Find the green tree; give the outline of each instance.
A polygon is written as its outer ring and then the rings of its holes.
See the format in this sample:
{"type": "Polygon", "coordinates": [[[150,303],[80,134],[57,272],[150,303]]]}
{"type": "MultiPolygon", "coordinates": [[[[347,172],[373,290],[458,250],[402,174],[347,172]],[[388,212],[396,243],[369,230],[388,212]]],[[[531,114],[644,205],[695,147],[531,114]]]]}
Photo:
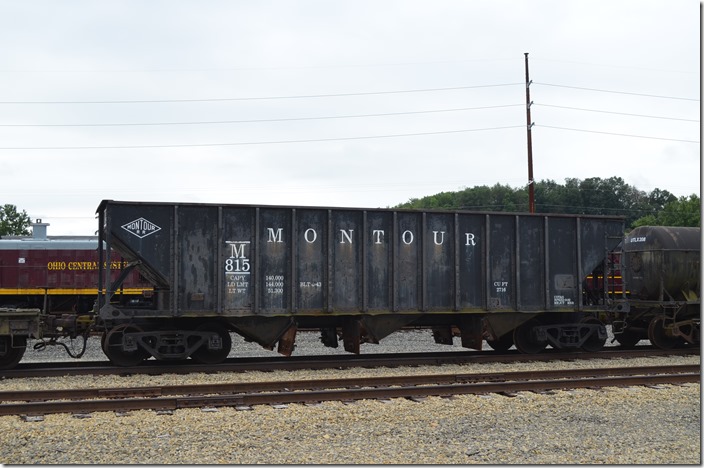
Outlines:
{"type": "Polygon", "coordinates": [[[535,194],[536,212],[541,213],[562,213],[575,214],[582,213],[582,199],[580,191],[580,179],[569,178],[565,180],[565,185],[561,185],[552,180],[540,181],[535,184],[535,194]]]}
{"type": "Polygon", "coordinates": [[[654,214],[649,214],[634,221],[632,225],[634,227],[646,225],[674,226],[697,227],[701,226],[701,200],[695,193],[687,197],[683,196],[667,203],[658,211],[654,214]]]}
{"type": "Polygon", "coordinates": [[[413,198],[406,202],[395,206],[395,208],[428,209],[458,209],[474,211],[507,211],[512,212],[527,211],[528,197],[526,188],[514,189],[507,185],[497,184],[492,187],[484,186],[478,186],[454,192],[444,192],[420,198],[413,198]]]}
{"type": "Polygon", "coordinates": [[[579,185],[581,197],[582,213],[589,214],[626,216],[626,225],[630,224],[636,219],[649,211],[647,204],[647,196],[645,192],[640,191],[629,185],[621,177],[613,177],[606,179],[596,177],[583,180],[579,185]]]}
{"type": "Polygon", "coordinates": [[[31,221],[25,210],[18,212],[16,206],[11,204],[6,204],[0,207],[0,236],[9,235],[29,235],[30,233],[29,228],[31,221]]]}
{"type": "MultiPolygon", "coordinates": [[[[535,183],[535,193],[536,213],[555,213],[624,216],[626,226],[649,225],[695,226],[700,223],[699,206],[699,198],[695,195],[689,198],[679,199],[666,190],[656,189],[649,193],[640,190],[628,184],[620,177],[611,177],[607,179],[594,177],[583,180],[576,178],[566,178],[564,186],[549,179],[535,183]]],[[[421,198],[414,198],[394,208],[433,209],[460,209],[474,211],[493,211],[524,212],[528,211],[528,187],[513,188],[498,183],[491,187],[485,185],[467,188],[454,192],[443,192],[421,198]]]]}
{"type": "Polygon", "coordinates": [[[479,211],[494,210],[498,211],[500,208],[493,206],[492,196],[493,192],[491,188],[485,185],[465,189],[459,193],[457,198],[458,204],[457,208],[475,211],[479,211]]]}
{"type": "Polygon", "coordinates": [[[651,207],[657,211],[664,209],[665,205],[671,202],[677,201],[677,197],[668,191],[656,188],[649,194],[647,199],[648,203],[651,207]]]}

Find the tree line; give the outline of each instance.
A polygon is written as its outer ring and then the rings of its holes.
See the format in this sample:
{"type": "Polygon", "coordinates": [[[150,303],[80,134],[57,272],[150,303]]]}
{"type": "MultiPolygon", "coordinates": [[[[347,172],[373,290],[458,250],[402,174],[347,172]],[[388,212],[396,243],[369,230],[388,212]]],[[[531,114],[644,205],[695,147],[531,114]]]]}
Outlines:
{"type": "MultiPolygon", "coordinates": [[[[700,197],[695,194],[678,198],[667,190],[655,189],[648,193],[625,183],[620,177],[602,178],[595,177],[585,179],[567,178],[562,185],[550,179],[534,183],[536,213],[551,213],[625,216],[627,227],[633,228],[644,225],[685,226],[697,227],[701,225],[701,210],[700,197]]],[[[477,186],[452,192],[444,192],[420,198],[413,198],[392,208],[398,209],[450,209],[480,211],[528,212],[528,187],[515,188],[497,183],[493,186],[477,186]]],[[[13,235],[25,236],[30,234],[31,220],[25,210],[19,211],[14,204],[0,205],[0,236],[13,235]]]]}
{"type": "MultiPolygon", "coordinates": [[[[582,180],[577,178],[566,178],[564,185],[549,179],[535,183],[534,191],[535,207],[536,213],[546,213],[624,216],[626,227],[634,228],[642,225],[701,226],[701,208],[699,195],[693,194],[689,196],[677,197],[668,191],[657,188],[650,192],[642,191],[626,183],[619,176],[606,179],[595,177],[582,180]]],[[[444,192],[420,198],[413,198],[393,208],[429,209],[453,209],[479,211],[528,212],[528,187],[513,188],[499,183],[493,186],[477,186],[452,192],[444,192]]]]}

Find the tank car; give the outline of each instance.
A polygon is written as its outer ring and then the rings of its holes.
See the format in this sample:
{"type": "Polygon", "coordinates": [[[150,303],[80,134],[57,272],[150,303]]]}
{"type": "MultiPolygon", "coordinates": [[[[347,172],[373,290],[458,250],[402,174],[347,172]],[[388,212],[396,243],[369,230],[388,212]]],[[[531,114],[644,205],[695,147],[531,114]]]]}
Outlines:
{"type": "Polygon", "coordinates": [[[623,346],[630,347],[642,339],[649,339],[653,345],[667,349],[686,343],[699,345],[701,312],[700,295],[700,256],[701,228],[684,227],[643,226],[633,230],[624,238],[620,260],[624,298],[614,303],[623,311],[614,322],[615,337],[623,346]]]}
{"type": "Polygon", "coordinates": [[[319,329],[323,345],[337,347],[341,339],[345,350],[358,354],[362,341],[375,343],[404,326],[429,327],[437,343],[452,344],[453,330],[459,330],[462,346],[481,350],[483,338],[495,349],[506,349],[514,344],[522,352],[535,353],[550,345],[556,348],[600,349],[606,339],[605,325],[597,318],[606,306],[584,301],[583,282],[621,241],[624,221],[621,217],[409,210],[127,202],[104,200],[98,208],[100,245],[99,289],[100,293],[94,328],[103,332],[103,350],[113,363],[130,367],[151,356],[160,360],[189,358],[208,363],[222,362],[231,350],[230,331],[288,356],[292,353],[298,328],[319,329]],[[153,302],[146,308],[113,302],[122,281],[108,281],[114,274],[112,251],[128,261],[119,278],[137,270],[154,285],[153,302]]]}

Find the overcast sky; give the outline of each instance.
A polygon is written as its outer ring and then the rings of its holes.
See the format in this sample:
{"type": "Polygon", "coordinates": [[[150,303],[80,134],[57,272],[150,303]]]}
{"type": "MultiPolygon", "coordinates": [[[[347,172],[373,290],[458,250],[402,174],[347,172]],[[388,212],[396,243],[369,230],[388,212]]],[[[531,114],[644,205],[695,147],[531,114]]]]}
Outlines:
{"type": "Polygon", "coordinates": [[[398,0],[2,0],[0,12],[0,204],[11,203],[50,224],[49,235],[95,233],[95,211],[101,199],[322,206],[385,207],[435,193],[480,185],[525,186],[528,182],[524,53],[529,52],[534,178],[540,180],[618,176],[644,192],[660,188],[681,197],[700,192],[700,2],[692,0],[398,0]]]}

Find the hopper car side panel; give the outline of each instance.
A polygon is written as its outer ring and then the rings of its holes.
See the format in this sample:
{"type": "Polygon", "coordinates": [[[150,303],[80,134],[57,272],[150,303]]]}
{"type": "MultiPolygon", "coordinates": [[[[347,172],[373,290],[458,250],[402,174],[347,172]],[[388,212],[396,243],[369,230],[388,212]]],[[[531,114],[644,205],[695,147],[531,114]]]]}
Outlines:
{"type": "Polygon", "coordinates": [[[620,218],[521,214],[343,209],[226,205],[136,203],[106,201],[100,206],[106,228],[102,234],[108,244],[126,259],[142,262],[137,266],[146,277],[157,279],[162,298],[154,310],[112,311],[104,318],[136,316],[167,317],[214,315],[230,317],[321,316],[372,314],[427,314],[582,311],[582,282],[619,242],[624,222],[620,218]]]}

